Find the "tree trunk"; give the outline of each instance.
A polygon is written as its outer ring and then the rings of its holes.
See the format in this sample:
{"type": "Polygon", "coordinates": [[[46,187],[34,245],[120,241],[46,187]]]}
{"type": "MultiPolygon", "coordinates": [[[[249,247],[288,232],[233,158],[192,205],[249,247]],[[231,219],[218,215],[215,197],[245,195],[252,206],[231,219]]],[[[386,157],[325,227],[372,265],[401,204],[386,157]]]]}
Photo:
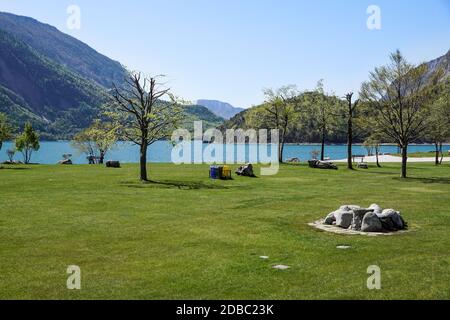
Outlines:
{"type": "Polygon", "coordinates": [[[444,143],[440,142],[440,155],[441,153],[440,163],[438,164],[442,165],[444,159],[443,144],[444,143]]]}
{"type": "Polygon", "coordinates": [[[401,178],[407,178],[407,169],[408,151],[408,146],[406,145],[405,144],[402,148],[402,169],[401,178]]]}
{"type": "Polygon", "coordinates": [[[104,159],[105,155],[104,152],[100,152],[99,160],[99,164],[104,164],[104,159]]]}
{"type": "Polygon", "coordinates": [[[325,127],[323,127],[322,130],[321,147],[321,161],[324,161],[325,157],[325,127]]]}
{"type": "Polygon", "coordinates": [[[348,156],[347,154],[348,160],[347,158],[348,165],[348,169],[353,170],[352,153],[353,131],[352,120],[352,116],[350,113],[348,123],[347,137],[348,149],[348,156]]]}
{"type": "Polygon", "coordinates": [[[25,148],[24,155],[24,160],[25,164],[29,164],[31,159],[31,153],[30,148],[29,150],[26,146],[25,148]]]}
{"type": "Polygon", "coordinates": [[[283,163],[283,157],[285,141],[286,139],[284,131],[280,139],[280,141],[278,151],[278,157],[279,163],[283,163]]]}
{"type": "Polygon", "coordinates": [[[286,137],[286,132],[287,132],[286,128],[283,128],[282,130],[282,134],[281,134],[279,146],[278,151],[278,157],[279,163],[283,163],[283,158],[284,148],[286,137]]]}
{"type": "Polygon", "coordinates": [[[147,150],[148,146],[146,142],[143,142],[140,147],[140,180],[143,181],[148,181],[147,172],[147,150]]]}
{"type": "Polygon", "coordinates": [[[280,146],[279,147],[279,162],[282,163],[283,163],[283,158],[284,146],[284,142],[281,142],[280,146]]]}
{"type": "Polygon", "coordinates": [[[439,147],[439,143],[437,142],[435,142],[435,164],[437,167],[440,163],[439,158],[440,152],[439,147]]]}
{"type": "Polygon", "coordinates": [[[378,168],[381,168],[381,166],[379,162],[379,150],[380,152],[379,148],[376,148],[376,163],[378,168]]]}

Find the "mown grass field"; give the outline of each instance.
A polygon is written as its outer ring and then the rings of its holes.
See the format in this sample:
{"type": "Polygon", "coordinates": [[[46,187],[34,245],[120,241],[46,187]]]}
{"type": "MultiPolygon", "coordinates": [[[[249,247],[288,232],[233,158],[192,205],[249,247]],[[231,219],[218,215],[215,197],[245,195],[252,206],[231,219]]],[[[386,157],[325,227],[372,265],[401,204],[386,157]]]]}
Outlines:
{"type": "Polygon", "coordinates": [[[438,168],[430,164],[410,164],[409,169],[410,178],[404,181],[398,179],[400,167],[394,164],[362,171],[348,171],[342,166],[339,171],[323,171],[311,169],[306,166],[282,166],[279,175],[252,179],[237,177],[232,181],[209,181],[207,166],[178,166],[167,164],[150,164],[150,174],[155,183],[143,184],[137,181],[138,165],[126,165],[121,169],[108,169],[98,166],[5,166],[0,171],[0,299],[313,299],[450,299],[450,166],[446,164],[438,168]],[[341,236],[318,231],[306,225],[344,204],[357,204],[367,206],[373,202],[400,210],[412,229],[409,233],[386,237],[341,236]],[[79,265],[82,273],[82,290],[70,291],[66,287],[68,265],[79,265]],[[368,265],[378,265],[382,271],[382,289],[378,291],[367,290],[368,265]],[[285,271],[275,270],[271,266],[284,263],[292,268],[285,271]],[[350,250],[337,250],[336,245],[352,245],[350,250]],[[270,256],[269,260],[259,259],[263,255],[270,256]]]}
{"type": "MultiPolygon", "coordinates": [[[[408,156],[410,158],[435,158],[436,154],[435,152],[416,152],[414,153],[409,153],[408,156]]],[[[449,155],[449,153],[448,152],[444,152],[444,157],[448,157],[449,155]]],[[[401,156],[401,154],[394,154],[394,156],[402,157],[401,156]]],[[[441,156],[440,154],[439,158],[441,156]]]]}

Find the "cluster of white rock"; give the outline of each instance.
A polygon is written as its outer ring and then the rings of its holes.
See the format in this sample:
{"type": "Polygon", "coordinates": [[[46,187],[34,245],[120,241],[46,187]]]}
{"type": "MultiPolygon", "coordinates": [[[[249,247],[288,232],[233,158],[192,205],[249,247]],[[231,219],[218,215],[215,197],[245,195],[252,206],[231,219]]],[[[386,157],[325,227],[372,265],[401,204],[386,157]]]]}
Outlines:
{"type": "Polygon", "coordinates": [[[346,205],[331,213],[325,219],[324,224],[329,225],[335,225],[341,228],[364,232],[393,232],[407,229],[407,224],[404,220],[399,212],[393,209],[389,209],[383,210],[378,204],[373,204],[368,208],[361,208],[360,206],[352,205],[346,205]]]}

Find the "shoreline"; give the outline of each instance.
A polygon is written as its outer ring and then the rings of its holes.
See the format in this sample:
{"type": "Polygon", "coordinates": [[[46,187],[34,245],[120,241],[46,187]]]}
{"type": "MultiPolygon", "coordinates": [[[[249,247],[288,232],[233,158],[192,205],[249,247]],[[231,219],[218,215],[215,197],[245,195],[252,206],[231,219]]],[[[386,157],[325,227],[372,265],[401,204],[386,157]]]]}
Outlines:
{"type": "MultiPolygon", "coordinates": [[[[382,163],[400,163],[402,162],[402,158],[397,156],[385,155],[380,155],[379,158],[379,162],[382,163]]],[[[433,163],[435,162],[435,158],[433,157],[417,158],[409,157],[408,159],[408,163],[428,163],[432,162],[433,163]]],[[[365,157],[363,162],[366,163],[376,163],[376,156],[372,156],[368,157],[369,156],[365,157]]],[[[346,163],[348,159],[342,159],[338,160],[331,160],[332,162],[339,163],[346,163]]],[[[450,162],[450,157],[444,157],[443,159],[443,163],[450,162]]],[[[360,161],[356,161],[355,164],[360,163],[360,161]]]]}
{"type": "MultiPolygon", "coordinates": [[[[309,143],[304,142],[300,143],[285,143],[286,146],[321,146],[321,143],[309,143]]],[[[40,142],[47,143],[69,143],[73,140],[40,140],[40,142]]],[[[408,146],[429,146],[434,147],[434,143],[412,143],[408,146]]],[[[343,142],[344,143],[331,143],[325,144],[325,147],[334,146],[347,146],[347,143],[343,142]]],[[[397,145],[393,143],[383,143],[379,145],[382,147],[384,146],[397,147],[397,145]]],[[[358,147],[364,146],[364,143],[354,143],[353,146],[360,146],[358,147]]],[[[450,147],[450,141],[442,144],[445,147],[450,147]]],[[[249,145],[249,143],[234,143],[234,145],[249,145]]],[[[118,141],[118,143],[128,143],[133,144],[133,142],[127,141],[118,141]]],[[[14,140],[7,140],[2,143],[14,143],[14,140]]],[[[170,140],[160,140],[156,142],[166,142],[170,143],[170,140]]],[[[191,142],[197,142],[202,140],[191,140],[191,142]]],[[[221,143],[224,145],[230,145],[225,143],[221,143]]],[[[270,144],[272,143],[267,143],[270,144]]]]}

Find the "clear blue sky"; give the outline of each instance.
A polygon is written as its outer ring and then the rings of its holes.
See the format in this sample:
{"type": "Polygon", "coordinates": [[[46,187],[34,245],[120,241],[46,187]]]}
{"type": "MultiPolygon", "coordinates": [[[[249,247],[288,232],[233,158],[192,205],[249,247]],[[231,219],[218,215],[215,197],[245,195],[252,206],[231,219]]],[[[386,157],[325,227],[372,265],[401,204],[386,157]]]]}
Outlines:
{"type": "Polygon", "coordinates": [[[121,62],[132,69],[137,69],[150,74],[167,74],[170,85],[176,95],[189,100],[204,98],[221,100],[246,108],[263,101],[262,89],[296,83],[301,90],[312,89],[320,78],[325,79],[326,89],[341,95],[350,90],[357,92],[370,71],[375,67],[386,63],[390,52],[400,49],[409,60],[416,63],[433,59],[446,53],[450,48],[450,0],[415,1],[411,0],[308,0],[128,0],[124,1],[90,0],[0,0],[0,10],[32,17],[55,26],[59,29],[85,42],[100,52],[121,62]],[[379,5],[381,11],[382,30],[369,30],[366,26],[368,5],[379,5]],[[68,30],[66,8],[72,4],[78,5],[81,10],[81,30],[68,30]]]}

